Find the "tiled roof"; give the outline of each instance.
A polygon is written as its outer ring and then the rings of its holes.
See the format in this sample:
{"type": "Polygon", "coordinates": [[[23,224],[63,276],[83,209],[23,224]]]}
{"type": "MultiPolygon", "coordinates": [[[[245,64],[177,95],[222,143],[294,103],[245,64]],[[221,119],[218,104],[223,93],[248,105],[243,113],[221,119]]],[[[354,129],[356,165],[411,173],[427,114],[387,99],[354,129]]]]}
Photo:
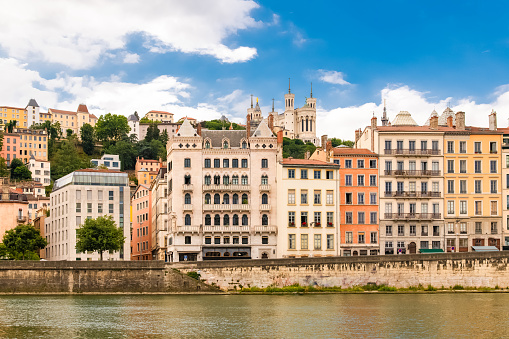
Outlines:
{"type": "Polygon", "coordinates": [[[75,112],[62,110],[54,109],[50,108],[49,110],[51,110],[51,113],[66,114],[72,115],[76,115],[77,113],[75,112]]]}
{"type": "Polygon", "coordinates": [[[374,155],[376,156],[377,154],[373,152],[368,149],[361,148],[357,149],[347,147],[343,147],[337,148],[337,147],[333,149],[334,155],[374,155]]]}
{"type": "Polygon", "coordinates": [[[285,165],[297,165],[318,166],[322,166],[339,167],[339,165],[332,163],[316,160],[307,159],[303,159],[285,158],[287,159],[283,159],[282,164],[285,165]]]}
{"type": "Polygon", "coordinates": [[[223,138],[229,139],[229,147],[241,147],[241,140],[246,137],[246,130],[208,130],[202,129],[202,137],[210,139],[212,147],[222,147],[223,138]]]}
{"type": "Polygon", "coordinates": [[[35,107],[39,107],[39,106],[36,101],[35,99],[30,99],[28,104],[27,107],[30,106],[35,107]]]}
{"type": "Polygon", "coordinates": [[[80,112],[89,113],[88,110],[87,106],[84,104],[80,104],[78,107],[77,112],[80,112]]]}
{"type": "MultiPolygon", "coordinates": [[[[173,113],[165,111],[152,110],[147,113],[158,113],[167,114],[174,115],[173,113]]],[[[187,118],[190,119],[192,118],[187,118]]]]}
{"type": "Polygon", "coordinates": [[[417,126],[417,124],[409,112],[405,111],[400,111],[396,116],[392,123],[392,126],[417,126]]]}

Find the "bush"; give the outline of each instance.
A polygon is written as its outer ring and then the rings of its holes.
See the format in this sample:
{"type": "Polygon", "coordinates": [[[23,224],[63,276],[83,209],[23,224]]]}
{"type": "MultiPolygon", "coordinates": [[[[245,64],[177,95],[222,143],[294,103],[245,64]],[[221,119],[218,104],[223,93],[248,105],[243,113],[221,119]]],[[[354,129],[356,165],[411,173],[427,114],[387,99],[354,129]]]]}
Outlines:
{"type": "Polygon", "coordinates": [[[430,285],[428,285],[428,287],[424,290],[427,291],[437,291],[437,289],[430,285]]]}
{"type": "Polygon", "coordinates": [[[454,290],[464,290],[464,287],[461,285],[456,284],[457,285],[455,285],[451,288],[454,290]]]}
{"type": "Polygon", "coordinates": [[[201,276],[198,272],[194,271],[189,271],[191,272],[187,272],[187,276],[188,276],[194,279],[199,280],[200,280],[201,276]]]}

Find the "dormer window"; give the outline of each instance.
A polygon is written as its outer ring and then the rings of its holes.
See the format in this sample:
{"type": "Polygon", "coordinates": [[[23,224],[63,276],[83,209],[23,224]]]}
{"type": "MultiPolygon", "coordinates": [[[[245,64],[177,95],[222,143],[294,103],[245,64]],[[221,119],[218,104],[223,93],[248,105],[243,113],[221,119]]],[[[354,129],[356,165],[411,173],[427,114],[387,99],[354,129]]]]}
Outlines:
{"type": "Polygon", "coordinates": [[[205,147],[206,149],[210,149],[210,141],[206,141],[205,143],[205,147]]]}
{"type": "Polygon", "coordinates": [[[244,141],[242,143],[242,149],[247,149],[247,143],[248,142],[244,141]]]}
{"type": "Polygon", "coordinates": [[[224,149],[228,149],[229,145],[228,146],[228,141],[225,140],[223,143],[223,147],[224,149]]]}

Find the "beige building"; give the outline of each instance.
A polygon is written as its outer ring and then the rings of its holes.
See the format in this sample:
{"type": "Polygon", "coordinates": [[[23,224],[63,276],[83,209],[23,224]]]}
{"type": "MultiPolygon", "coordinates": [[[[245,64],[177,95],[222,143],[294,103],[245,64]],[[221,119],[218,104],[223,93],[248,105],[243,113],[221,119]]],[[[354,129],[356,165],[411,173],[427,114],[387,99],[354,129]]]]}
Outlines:
{"type": "Polygon", "coordinates": [[[168,251],[169,261],[199,261],[203,260],[276,258],[276,167],[277,141],[265,122],[261,123],[251,136],[250,130],[195,130],[186,118],[176,135],[171,138],[168,144],[168,197],[169,221],[168,251]]]}
{"type": "Polygon", "coordinates": [[[130,260],[130,226],[129,222],[130,208],[130,198],[129,181],[127,173],[107,170],[83,169],[71,173],[55,181],[53,191],[50,195],[50,215],[45,222],[45,233],[48,244],[45,255],[48,260],[98,260],[100,256],[97,252],[91,253],[77,253],[75,248],[76,242],[76,229],[80,227],[87,218],[97,218],[98,216],[111,215],[119,228],[123,229],[125,240],[123,248],[120,252],[108,253],[103,254],[103,260],[130,260]]]}
{"type": "Polygon", "coordinates": [[[164,167],[159,170],[159,171],[151,186],[152,196],[152,225],[151,230],[152,242],[152,251],[154,260],[161,260],[168,261],[168,257],[166,252],[167,248],[168,230],[168,186],[166,173],[168,168],[164,167]]]}
{"type": "Polygon", "coordinates": [[[142,184],[150,186],[152,182],[156,177],[158,173],[159,169],[163,167],[162,159],[157,160],[147,159],[137,157],[137,160],[135,165],[135,169],[136,177],[138,181],[138,184],[142,184]]]}
{"type": "Polygon", "coordinates": [[[36,160],[43,161],[48,161],[48,151],[47,146],[48,138],[46,130],[42,129],[35,129],[17,128],[13,130],[20,138],[19,150],[19,154],[18,158],[22,160],[24,163],[28,163],[32,155],[36,160]]]}
{"type": "Polygon", "coordinates": [[[163,111],[151,110],[143,117],[153,121],[157,121],[164,122],[173,123],[174,119],[173,121],[174,114],[169,112],[163,111]]]}
{"type": "Polygon", "coordinates": [[[52,123],[60,122],[61,128],[61,132],[65,137],[67,129],[71,129],[75,135],[80,136],[80,128],[86,123],[87,123],[94,127],[98,119],[96,116],[88,112],[87,106],[83,104],[80,104],[76,112],[63,110],[54,109],[52,108],[48,109],[48,114],[51,115],[52,123]]]}
{"type": "Polygon", "coordinates": [[[27,168],[31,171],[33,180],[40,183],[44,186],[49,186],[51,182],[50,177],[50,161],[44,161],[38,160],[32,155],[28,163],[27,168]]]}
{"type": "Polygon", "coordinates": [[[277,204],[277,223],[278,227],[277,246],[277,258],[287,258],[331,256],[336,256],[340,255],[339,242],[339,165],[328,162],[313,160],[293,159],[289,158],[279,162],[277,166],[277,189],[279,196],[277,204]]]}
{"type": "Polygon", "coordinates": [[[501,168],[502,166],[502,189],[501,187],[502,195],[502,223],[501,227],[502,237],[502,250],[509,250],[509,128],[498,129],[503,132],[502,151],[501,168]]]}

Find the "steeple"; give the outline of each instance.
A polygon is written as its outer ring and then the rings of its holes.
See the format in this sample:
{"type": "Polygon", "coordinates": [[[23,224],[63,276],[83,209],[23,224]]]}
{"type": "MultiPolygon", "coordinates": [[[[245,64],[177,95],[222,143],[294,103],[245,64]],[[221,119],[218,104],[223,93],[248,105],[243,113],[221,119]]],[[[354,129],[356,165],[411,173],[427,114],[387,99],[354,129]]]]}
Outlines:
{"type": "Polygon", "coordinates": [[[384,98],[384,102],[383,115],[381,121],[382,122],[382,126],[386,126],[388,125],[388,121],[386,109],[386,101],[384,98]]]}
{"type": "Polygon", "coordinates": [[[253,108],[253,96],[251,93],[251,108],[253,108]]]}
{"type": "Polygon", "coordinates": [[[274,112],[274,98],[272,98],[272,112],[274,112]]]}
{"type": "Polygon", "coordinates": [[[288,94],[291,94],[290,83],[290,77],[289,79],[289,85],[288,94]]]}
{"type": "Polygon", "coordinates": [[[313,98],[312,86],[312,82],[311,81],[311,86],[310,97],[313,98]]]}

